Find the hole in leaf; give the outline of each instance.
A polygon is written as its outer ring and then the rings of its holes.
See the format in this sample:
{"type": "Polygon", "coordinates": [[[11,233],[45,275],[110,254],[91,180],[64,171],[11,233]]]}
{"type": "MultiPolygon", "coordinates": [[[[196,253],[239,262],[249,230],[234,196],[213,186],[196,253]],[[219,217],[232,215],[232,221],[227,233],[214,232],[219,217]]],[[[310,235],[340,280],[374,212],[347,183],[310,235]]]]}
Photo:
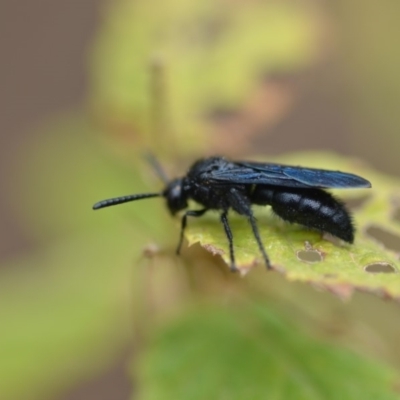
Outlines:
{"type": "Polygon", "coordinates": [[[380,262],[382,263],[377,262],[368,265],[364,268],[366,272],[371,273],[395,273],[396,271],[396,269],[391,265],[385,262],[380,262]]]}
{"type": "Polygon", "coordinates": [[[306,249],[308,250],[303,250],[297,251],[297,256],[299,260],[309,263],[314,263],[322,261],[322,255],[316,250],[310,249],[306,249]]]}
{"type": "Polygon", "coordinates": [[[382,244],[388,249],[396,252],[400,252],[400,238],[399,236],[380,227],[375,225],[371,225],[373,226],[368,227],[366,231],[368,235],[382,244]]]}
{"type": "Polygon", "coordinates": [[[353,210],[361,208],[371,197],[371,195],[369,194],[365,194],[354,198],[350,198],[345,200],[345,205],[351,210],[353,210]]]}

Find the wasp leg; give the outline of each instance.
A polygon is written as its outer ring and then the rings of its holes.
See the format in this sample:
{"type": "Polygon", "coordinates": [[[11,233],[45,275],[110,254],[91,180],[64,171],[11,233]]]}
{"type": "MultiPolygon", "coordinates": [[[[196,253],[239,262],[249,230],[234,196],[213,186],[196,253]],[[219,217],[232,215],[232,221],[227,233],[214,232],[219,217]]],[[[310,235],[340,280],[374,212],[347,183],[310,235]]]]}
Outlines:
{"type": "Polygon", "coordinates": [[[225,232],[228,239],[229,245],[230,257],[231,265],[230,263],[230,268],[232,272],[237,272],[238,268],[236,267],[235,260],[233,244],[233,237],[232,232],[230,228],[227,215],[228,213],[229,212],[225,211],[221,214],[221,221],[224,227],[225,232]]]}
{"type": "Polygon", "coordinates": [[[257,225],[256,220],[252,213],[250,214],[252,215],[248,215],[248,218],[250,223],[255,237],[260,250],[263,256],[267,269],[271,269],[271,267],[269,259],[267,255],[263,244],[260,237],[259,231],[257,225]]]}
{"type": "Polygon", "coordinates": [[[270,262],[261,239],[257,225],[257,221],[253,214],[250,203],[248,198],[239,193],[236,189],[232,188],[230,191],[231,205],[234,210],[240,214],[247,217],[252,228],[254,236],[257,242],[260,251],[264,259],[267,269],[271,269],[270,262]]]}
{"type": "Polygon", "coordinates": [[[176,250],[176,254],[179,255],[181,250],[182,244],[183,244],[184,234],[187,224],[187,217],[190,216],[195,217],[199,217],[203,215],[208,209],[203,209],[199,210],[188,210],[183,216],[181,222],[181,229],[179,242],[176,250]]]}

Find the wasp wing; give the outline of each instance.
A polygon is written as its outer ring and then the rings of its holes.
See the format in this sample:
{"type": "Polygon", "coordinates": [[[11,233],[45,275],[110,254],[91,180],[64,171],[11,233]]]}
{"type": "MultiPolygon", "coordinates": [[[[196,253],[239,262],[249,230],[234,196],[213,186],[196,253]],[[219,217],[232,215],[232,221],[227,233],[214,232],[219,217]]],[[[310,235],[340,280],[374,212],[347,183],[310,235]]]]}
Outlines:
{"type": "Polygon", "coordinates": [[[224,170],[216,170],[209,173],[207,179],[216,183],[245,184],[260,184],[289,187],[306,188],[367,188],[372,186],[369,181],[359,176],[349,173],[328,170],[298,167],[278,164],[250,162],[234,162],[232,167],[224,170]]]}

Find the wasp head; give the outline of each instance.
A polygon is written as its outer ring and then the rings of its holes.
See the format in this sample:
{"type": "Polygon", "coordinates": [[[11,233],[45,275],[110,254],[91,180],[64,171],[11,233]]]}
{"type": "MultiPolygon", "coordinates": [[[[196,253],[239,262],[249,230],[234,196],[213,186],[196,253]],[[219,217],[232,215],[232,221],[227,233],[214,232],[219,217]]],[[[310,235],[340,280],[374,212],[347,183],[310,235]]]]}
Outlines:
{"type": "Polygon", "coordinates": [[[163,192],[163,196],[167,199],[167,205],[172,215],[173,215],[182,210],[188,207],[188,203],[187,202],[188,198],[187,194],[183,188],[183,179],[179,178],[172,181],[168,184],[166,188],[163,192]]]}

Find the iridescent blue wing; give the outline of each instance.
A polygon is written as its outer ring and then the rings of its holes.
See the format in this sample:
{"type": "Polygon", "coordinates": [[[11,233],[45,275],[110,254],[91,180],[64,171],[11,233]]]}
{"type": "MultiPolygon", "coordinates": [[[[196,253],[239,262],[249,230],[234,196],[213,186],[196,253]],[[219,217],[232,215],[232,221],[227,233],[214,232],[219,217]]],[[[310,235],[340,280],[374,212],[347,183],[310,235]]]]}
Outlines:
{"type": "Polygon", "coordinates": [[[278,186],[302,188],[367,188],[372,186],[369,181],[359,176],[349,173],[328,170],[298,167],[277,164],[241,161],[232,163],[232,167],[222,170],[216,170],[209,173],[207,177],[208,180],[216,183],[247,184],[260,184],[278,186]]]}

